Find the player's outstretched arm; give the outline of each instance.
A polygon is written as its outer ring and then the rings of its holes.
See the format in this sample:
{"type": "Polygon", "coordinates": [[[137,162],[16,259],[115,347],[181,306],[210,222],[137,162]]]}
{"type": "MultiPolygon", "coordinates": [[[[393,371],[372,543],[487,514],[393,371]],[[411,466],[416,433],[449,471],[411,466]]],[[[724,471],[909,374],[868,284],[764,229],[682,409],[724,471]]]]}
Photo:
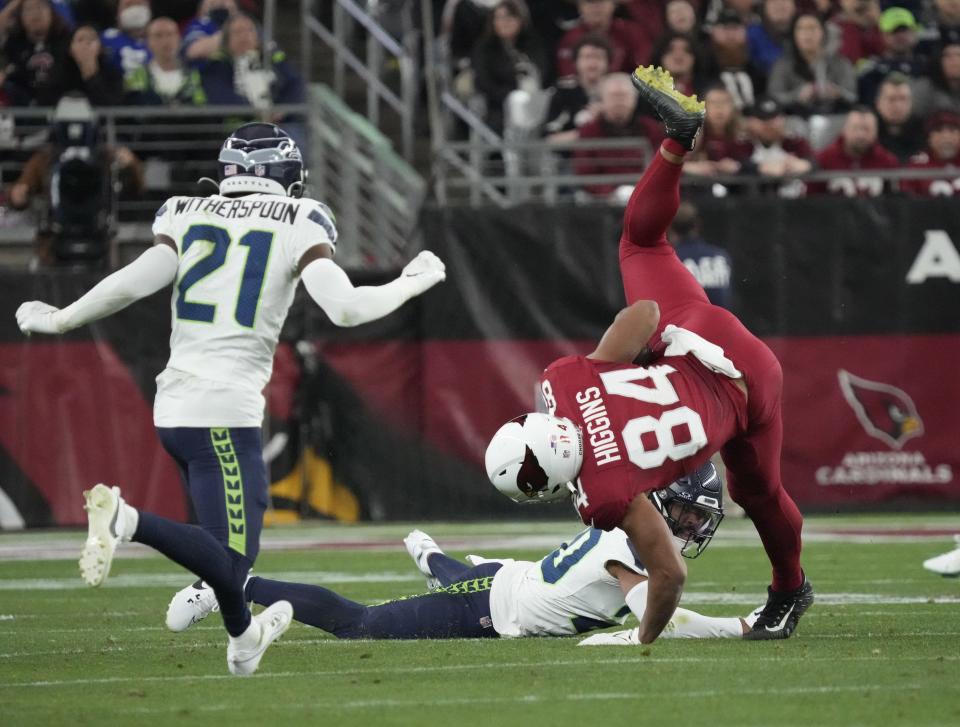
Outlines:
{"type": "MultiPolygon", "coordinates": [[[[381,318],[391,313],[407,301],[423,293],[445,279],[445,265],[436,255],[428,251],[421,252],[405,267],[398,278],[384,285],[354,287],[344,271],[335,262],[319,252],[315,253],[308,251],[301,262],[301,276],[308,293],[336,325],[346,327],[355,326],[381,318]]],[[[327,250],[326,246],[316,246],[322,250],[327,250]]]]}
{"type": "Polygon", "coordinates": [[[648,573],[647,592],[639,629],[639,639],[641,643],[651,643],[657,638],[669,622],[679,603],[686,577],[686,567],[673,541],[672,536],[663,518],[645,494],[641,493],[632,501],[620,526],[629,537],[648,573]]]}
{"type": "Polygon", "coordinates": [[[657,328],[660,318],[659,305],[653,300],[640,300],[621,310],[603,336],[595,351],[587,356],[592,359],[620,363],[631,363],[638,357],[657,328]]]}
{"type": "Polygon", "coordinates": [[[172,242],[160,236],[156,244],[127,266],[109,275],[74,303],[62,309],[37,301],[24,302],[15,313],[18,325],[24,333],[60,334],[117,312],[139,299],[151,295],[174,281],[178,266],[178,255],[172,242]]]}

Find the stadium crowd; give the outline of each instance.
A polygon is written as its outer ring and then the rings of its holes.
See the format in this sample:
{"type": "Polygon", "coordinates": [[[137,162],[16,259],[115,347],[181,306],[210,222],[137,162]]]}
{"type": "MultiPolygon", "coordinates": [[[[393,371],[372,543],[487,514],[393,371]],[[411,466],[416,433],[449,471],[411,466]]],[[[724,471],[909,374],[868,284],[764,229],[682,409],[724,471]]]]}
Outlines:
{"type": "MultiPolygon", "coordinates": [[[[672,73],[679,90],[707,99],[707,124],[685,172],[700,177],[728,177],[741,174],[771,178],[766,186],[784,196],[818,193],[870,196],[894,190],[920,195],[951,195],[960,190],[960,42],[960,0],[447,0],[442,9],[441,38],[449,59],[451,88],[472,104],[492,128],[508,139],[539,137],[563,144],[577,139],[646,138],[654,150],[660,142],[657,127],[639,106],[627,75],[639,64],[661,65],[672,73]],[[806,185],[784,178],[813,171],[951,168],[942,178],[885,182],[880,178],[838,178],[806,185]]],[[[648,159],[643,150],[598,149],[573,151],[572,171],[580,174],[641,173],[648,159]]],[[[608,196],[616,185],[588,185],[594,196],[608,196]]]]}

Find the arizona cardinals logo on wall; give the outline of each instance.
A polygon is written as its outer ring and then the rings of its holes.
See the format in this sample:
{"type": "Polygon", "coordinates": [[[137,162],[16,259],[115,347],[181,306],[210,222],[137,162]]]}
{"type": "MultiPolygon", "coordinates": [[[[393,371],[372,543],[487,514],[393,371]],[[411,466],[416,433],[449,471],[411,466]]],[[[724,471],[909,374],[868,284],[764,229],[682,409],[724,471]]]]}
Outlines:
{"type": "Polygon", "coordinates": [[[892,385],[869,381],[856,376],[844,370],[838,370],[838,377],[841,391],[867,433],[883,441],[891,447],[899,450],[910,439],[921,436],[924,432],[923,423],[910,396],[902,390],[892,385]]]}

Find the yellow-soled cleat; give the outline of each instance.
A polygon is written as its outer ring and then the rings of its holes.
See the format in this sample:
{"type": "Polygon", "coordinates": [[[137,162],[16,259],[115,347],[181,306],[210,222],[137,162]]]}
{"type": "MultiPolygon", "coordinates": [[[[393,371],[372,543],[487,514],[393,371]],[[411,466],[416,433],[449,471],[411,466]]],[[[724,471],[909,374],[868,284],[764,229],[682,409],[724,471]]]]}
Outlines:
{"type": "Polygon", "coordinates": [[[701,130],[705,113],[705,103],[699,100],[696,95],[685,95],[675,89],[671,73],[658,66],[640,66],[632,74],[632,81],[640,96],[652,109],[663,122],[668,137],[674,139],[691,151],[694,147],[697,136],[701,130]]]}

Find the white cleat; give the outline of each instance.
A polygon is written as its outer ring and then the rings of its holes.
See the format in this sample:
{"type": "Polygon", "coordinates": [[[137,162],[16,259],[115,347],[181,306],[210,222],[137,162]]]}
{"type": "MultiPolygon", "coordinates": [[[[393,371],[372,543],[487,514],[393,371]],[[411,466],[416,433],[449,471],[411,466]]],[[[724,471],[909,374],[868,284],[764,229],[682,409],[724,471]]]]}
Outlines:
{"type": "Polygon", "coordinates": [[[81,576],[89,586],[100,586],[109,574],[115,551],[127,529],[125,521],[127,509],[118,487],[108,487],[103,484],[97,484],[94,488],[83,493],[85,500],[84,508],[88,518],[88,537],[83,547],[79,561],[81,576]]]}
{"type": "Polygon", "coordinates": [[[506,561],[502,559],[490,559],[477,555],[469,554],[465,558],[471,565],[476,566],[494,563],[504,564],[506,561]]]}
{"type": "Polygon", "coordinates": [[[293,608],[289,601],[282,600],[274,603],[259,614],[254,616],[246,632],[239,637],[229,637],[227,655],[228,668],[231,674],[241,676],[250,676],[256,671],[267,648],[289,628],[293,617],[293,608]]]}
{"type": "Polygon", "coordinates": [[[639,637],[639,628],[633,629],[592,635],[582,640],[577,644],[580,646],[627,646],[640,644],[639,637]]]}
{"type": "Polygon", "coordinates": [[[954,537],[958,547],[954,550],[938,556],[928,559],[923,562],[923,567],[928,570],[946,577],[955,577],[960,576],[960,534],[954,537]]]}
{"type": "Polygon", "coordinates": [[[211,613],[219,610],[219,606],[213,589],[199,578],[198,580],[189,586],[177,592],[169,603],[166,615],[166,624],[169,630],[176,632],[181,632],[204,619],[211,613]]]}
{"type": "Polygon", "coordinates": [[[428,559],[431,554],[443,552],[432,538],[427,534],[421,530],[415,529],[408,534],[403,541],[408,553],[414,561],[417,567],[428,579],[428,587],[431,586],[430,580],[436,578],[430,569],[428,559]]]}

